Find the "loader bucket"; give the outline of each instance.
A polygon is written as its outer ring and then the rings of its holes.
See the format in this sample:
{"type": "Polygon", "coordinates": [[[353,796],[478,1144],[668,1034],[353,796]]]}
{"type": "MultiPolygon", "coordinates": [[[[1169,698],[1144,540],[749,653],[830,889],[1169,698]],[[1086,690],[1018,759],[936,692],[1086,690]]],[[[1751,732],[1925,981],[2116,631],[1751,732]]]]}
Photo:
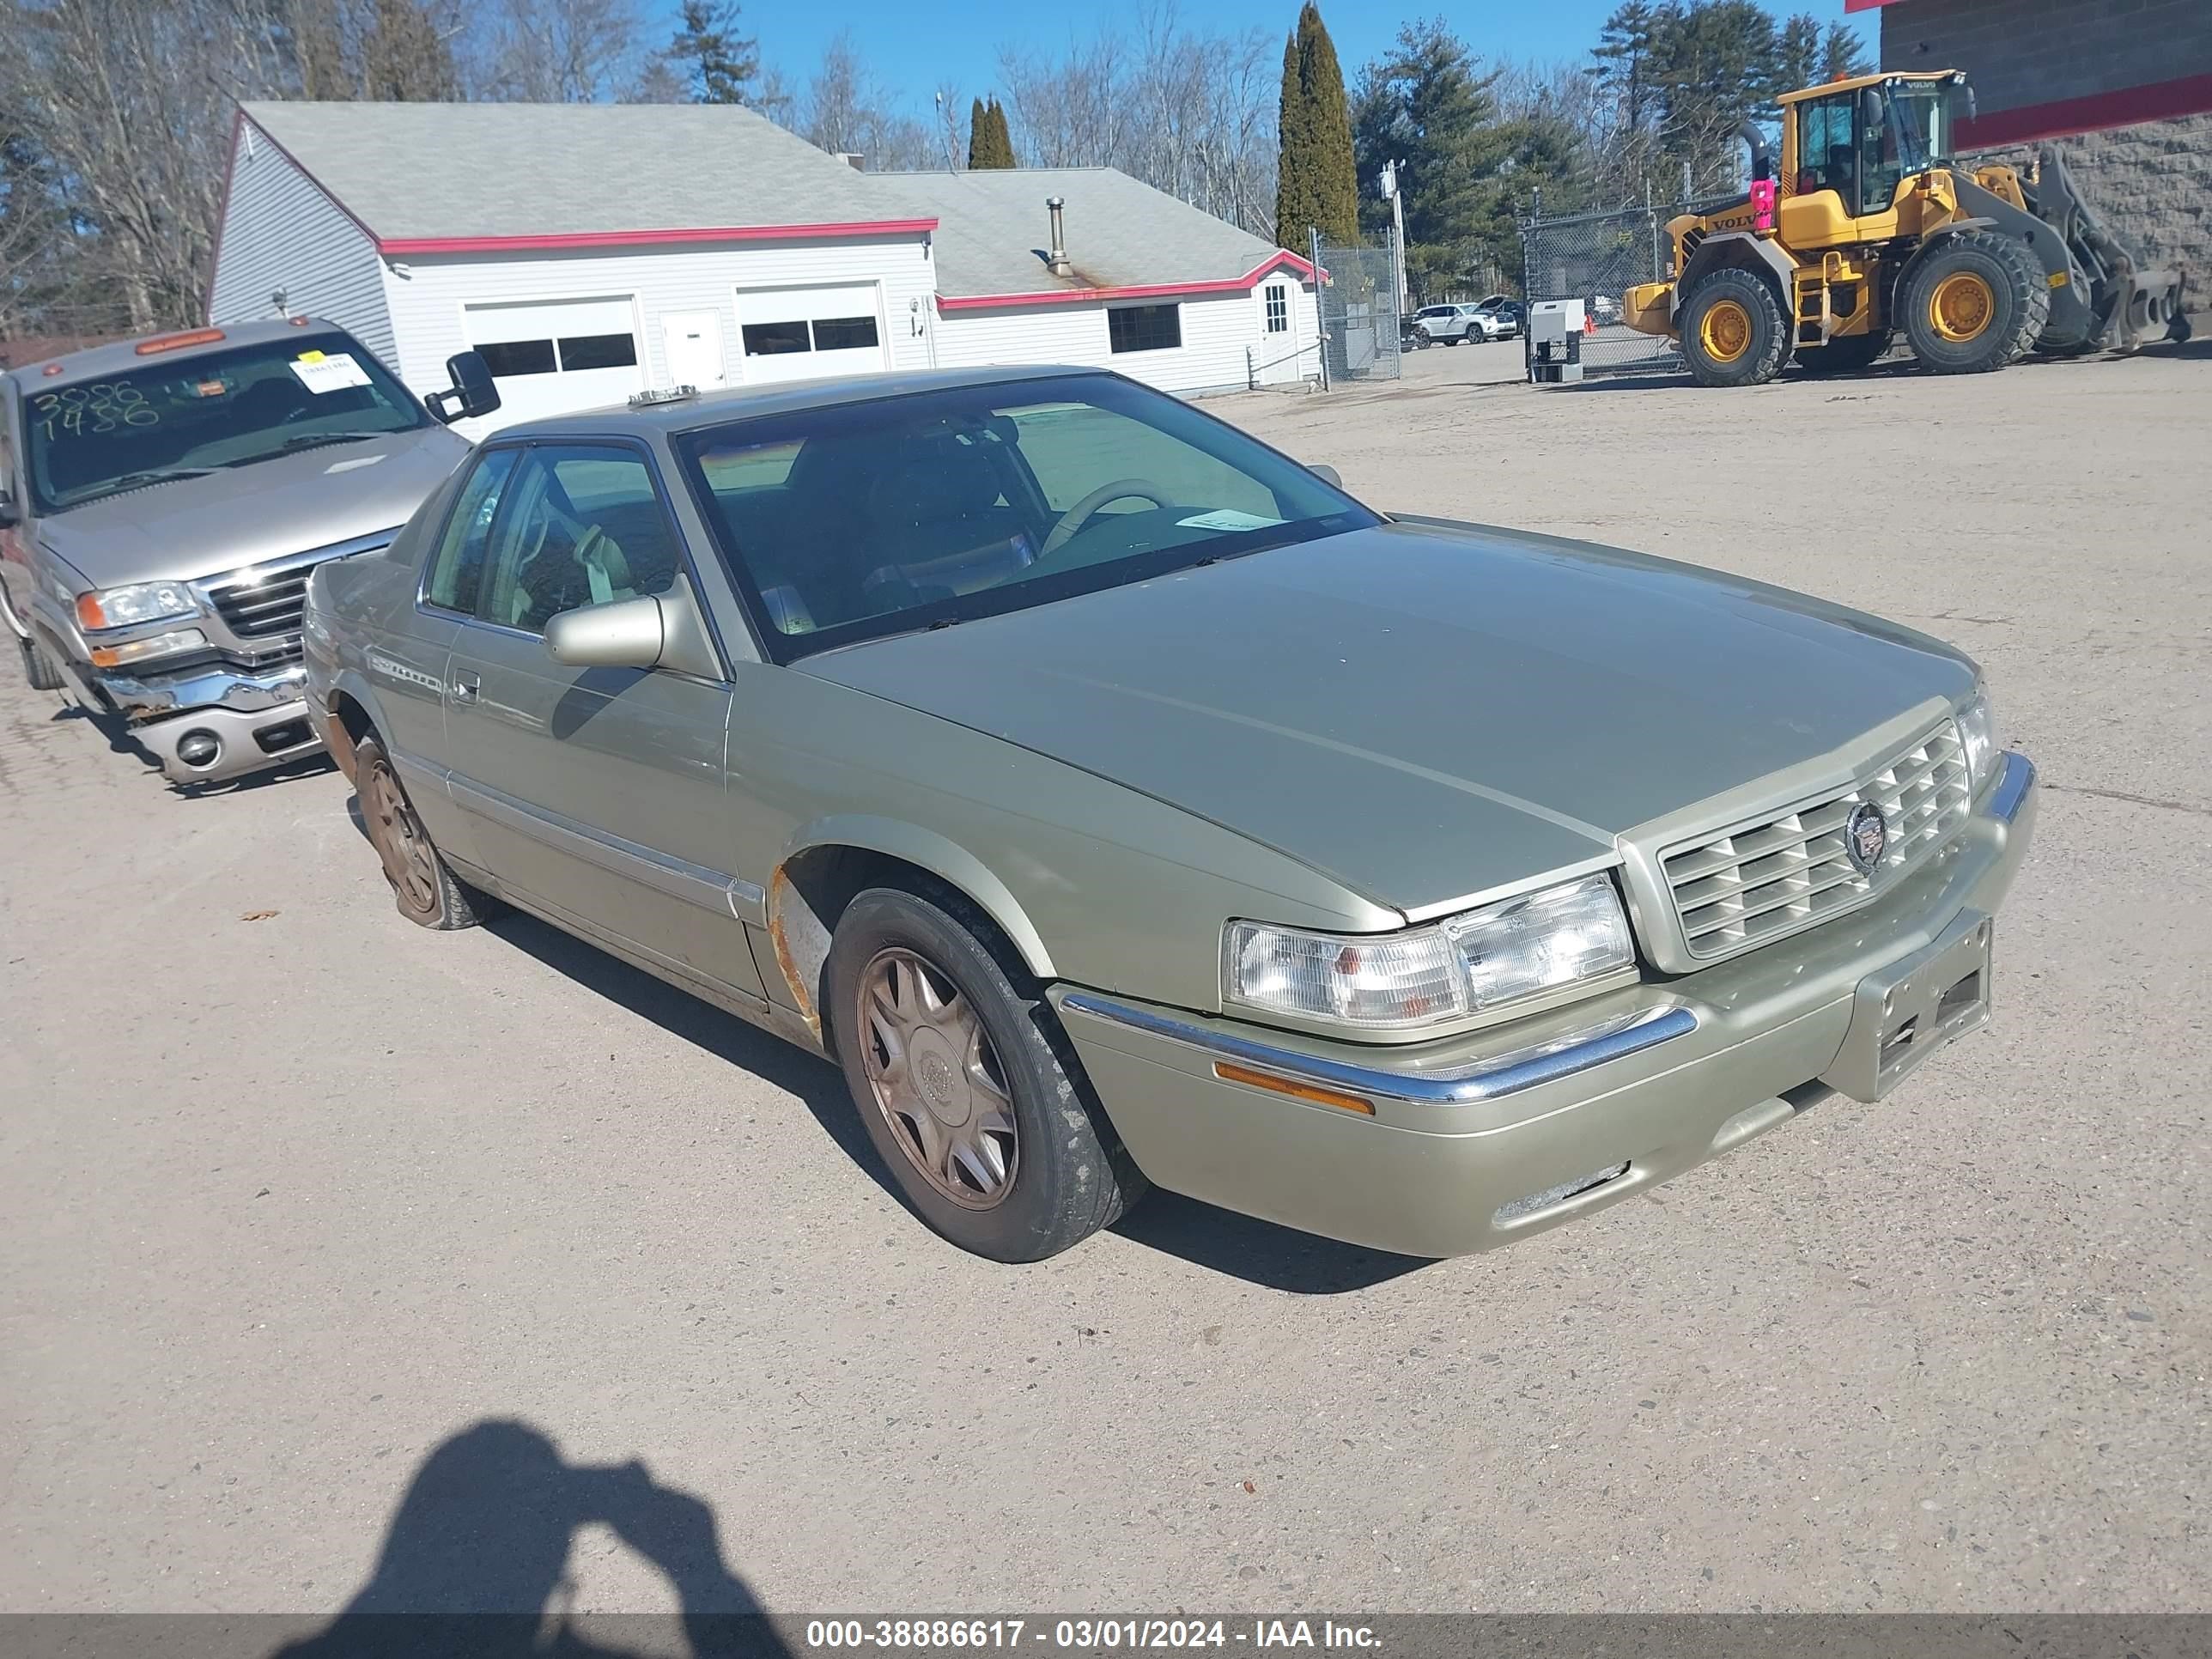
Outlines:
{"type": "Polygon", "coordinates": [[[2071,260],[2067,280],[2085,285],[2090,319],[2088,330],[2078,337],[2049,338],[2045,349],[2086,350],[2106,347],[2130,351],[2148,338],[2186,339],[2189,332],[2183,306],[2187,278],[2179,269],[2147,270],[2078,194],[2060,151],[2048,147],[2040,152],[2035,178],[2026,188],[2030,210],[2062,236],[2071,260]]]}

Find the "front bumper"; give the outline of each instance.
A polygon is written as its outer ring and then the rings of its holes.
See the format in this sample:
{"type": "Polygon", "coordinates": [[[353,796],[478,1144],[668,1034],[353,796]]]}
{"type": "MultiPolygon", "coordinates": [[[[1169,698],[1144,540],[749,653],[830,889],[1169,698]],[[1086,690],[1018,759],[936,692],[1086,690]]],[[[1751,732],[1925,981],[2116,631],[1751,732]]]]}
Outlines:
{"type": "Polygon", "coordinates": [[[1777,1126],[1832,1090],[1878,1094],[1893,1080],[1863,1064],[1864,1053],[1896,1054],[1884,1003],[1938,999],[1987,947],[1989,921],[2026,854],[2037,808],[2033,765],[2013,753],[1995,789],[1952,843],[1873,904],[1820,927],[1685,977],[1634,987],[1498,1030],[1391,1050],[1384,1064],[1371,1047],[1326,1042],[1059,986],[1050,994],[1110,1119],[1139,1165],[1157,1185],[1234,1210],[1352,1243],[1419,1256],[1449,1256],[1492,1249],[1643,1191],[1777,1126]],[[1370,1102],[1371,1116],[1220,1077],[1221,1066],[1370,1102]]]}
{"type": "Polygon", "coordinates": [[[92,671],[73,661],[70,669],[92,697],[131,719],[131,735],[156,757],[166,777],[180,783],[221,782],[312,754],[322,746],[321,734],[307,709],[303,667],[295,662],[262,673],[216,666],[147,677],[92,671]]]}

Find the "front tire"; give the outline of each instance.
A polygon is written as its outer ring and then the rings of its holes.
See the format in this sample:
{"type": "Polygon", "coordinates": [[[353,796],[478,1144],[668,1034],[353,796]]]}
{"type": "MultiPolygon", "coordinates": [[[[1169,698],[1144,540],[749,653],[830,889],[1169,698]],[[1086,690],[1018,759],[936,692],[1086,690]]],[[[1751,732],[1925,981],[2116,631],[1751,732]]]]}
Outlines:
{"type": "Polygon", "coordinates": [[[911,1209],[940,1236],[970,1253],[1004,1263],[1036,1261],[1065,1250],[1109,1224],[1148,1188],[1091,1095],[1073,1049],[1036,984],[981,911],[949,890],[927,896],[878,887],[857,895],[836,925],[824,972],[828,1032],[866,1133],[911,1209]]]}
{"type": "Polygon", "coordinates": [[[42,691],[54,691],[64,689],[65,680],[63,670],[56,665],[33,635],[18,641],[26,680],[32,690],[42,691]]]}
{"type": "Polygon", "coordinates": [[[1761,385],[1778,374],[1789,356],[1788,323],[1771,287],[1754,272],[1726,266],[1701,279],[1682,309],[1680,336],[1681,354],[1693,382],[1704,386],[1735,387],[1761,385]]]}
{"type": "Polygon", "coordinates": [[[1922,365],[1936,374],[1986,373],[2006,367],[2026,354],[2049,323],[2050,289],[2021,245],[1985,230],[1968,229],[1945,238],[1920,259],[1898,306],[1908,342],[1922,365]]]}
{"type": "Polygon", "coordinates": [[[483,916],[486,902],[455,878],[432,842],[379,739],[372,732],[355,745],[355,780],[363,821],[401,915],[417,925],[441,932],[477,926],[483,916]]]}

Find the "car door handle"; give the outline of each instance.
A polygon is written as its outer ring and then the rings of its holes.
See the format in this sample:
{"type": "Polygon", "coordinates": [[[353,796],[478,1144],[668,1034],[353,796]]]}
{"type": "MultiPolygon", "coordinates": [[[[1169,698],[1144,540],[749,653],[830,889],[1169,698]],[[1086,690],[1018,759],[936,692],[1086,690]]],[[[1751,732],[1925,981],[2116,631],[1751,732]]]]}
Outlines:
{"type": "Polygon", "coordinates": [[[465,672],[451,676],[450,689],[453,702],[463,703],[472,703],[477,701],[480,690],[480,678],[477,673],[465,672]]]}

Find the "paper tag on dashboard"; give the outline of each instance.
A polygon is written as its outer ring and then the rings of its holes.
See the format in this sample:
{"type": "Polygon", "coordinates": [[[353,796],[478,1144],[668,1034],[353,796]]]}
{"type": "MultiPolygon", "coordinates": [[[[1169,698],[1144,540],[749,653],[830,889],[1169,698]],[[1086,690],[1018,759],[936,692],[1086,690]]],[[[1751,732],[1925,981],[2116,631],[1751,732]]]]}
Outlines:
{"type": "Polygon", "coordinates": [[[1276,526],[1285,522],[1279,519],[1255,515],[1234,509],[1218,508],[1177,520],[1180,526],[1227,531],[1242,531],[1276,526]]]}
{"type": "Polygon", "coordinates": [[[342,352],[334,354],[313,353],[294,361],[289,366],[293,373],[310,392],[320,395],[343,389],[370,385],[369,378],[350,354],[342,352]]]}

